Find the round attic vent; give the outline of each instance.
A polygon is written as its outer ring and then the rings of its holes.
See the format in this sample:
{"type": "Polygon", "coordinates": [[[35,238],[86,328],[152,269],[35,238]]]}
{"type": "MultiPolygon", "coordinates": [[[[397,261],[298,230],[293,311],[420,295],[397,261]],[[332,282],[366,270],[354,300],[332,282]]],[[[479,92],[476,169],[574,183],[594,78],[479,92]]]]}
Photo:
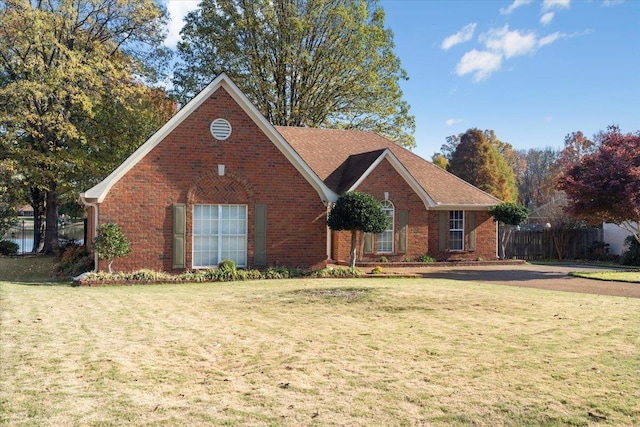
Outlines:
{"type": "Polygon", "coordinates": [[[231,127],[230,123],[226,120],[221,118],[218,118],[213,121],[210,126],[210,131],[213,136],[218,140],[226,140],[231,134],[231,127]]]}

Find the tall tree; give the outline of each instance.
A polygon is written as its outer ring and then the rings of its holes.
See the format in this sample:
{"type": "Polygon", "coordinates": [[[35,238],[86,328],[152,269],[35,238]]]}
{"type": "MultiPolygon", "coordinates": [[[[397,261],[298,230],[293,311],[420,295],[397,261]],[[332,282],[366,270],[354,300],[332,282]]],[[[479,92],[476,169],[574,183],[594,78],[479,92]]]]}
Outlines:
{"type": "Polygon", "coordinates": [[[384,13],[377,0],[213,0],[201,2],[199,8],[187,15],[182,33],[183,41],[177,45],[182,62],[175,71],[174,85],[184,103],[223,70],[231,77],[271,123],[276,125],[351,128],[376,131],[407,147],[415,146],[413,134],[415,128],[414,119],[409,113],[409,106],[402,98],[399,82],[408,78],[393,50],[394,46],[392,32],[384,27],[384,13]]]}
{"type": "Polygon", "coordinates": [[[522,152],[525,164],[524,168],[517,177],[519,193],[519,199],[522,204],[539,207],[552,201],[557,194],[556,188],[558,176],[560,171],[558,163],[559,155],[557,151],[552,148],[548,147],[543,149],[532,149],[522,152]]]}
{"type": "Polygon", "coordinates": [[[568,212],[573,216],[595,222],[605,221],[619,224],[632,233],[638,242],[640,241],[640,132],[623,134],[617,126],[610,126],[606,131],[599,134],[596,152],[583,156],[579,162],[565,171],[559,182],[559,186],[568,195],[568,212]]]}
{"type": "Polygon", "coordinates": [[[517,191],[514,174],[504,158],[499,152],[495,145],[491,143],[484,132],[474,128],[469,130],[460,136],[460,141],[452,155],[449,165],[449,171],[455,175],[502,200],[508,202],[514,202],[517,198],[517,191]]]}
{"type": "Polygon", "coordinates": [[[96,162],[96,153],[113,144],[131,144],[123,139],[116,141],[92,138],[87,132],[87,124],[106,104],[122,105],[146,90],[137,80],[153,81],[165,60],[166,50],[162,45],[166,12],[153,0],[5,0],[0,2],[0,129],[0,143],[8,156],[18,161],[18,169],[38,201],[44,195],[46,203],[46,226],[43,252],[53,252],[57,243],[58,196],[70,190],[78,178],[93,173],[96,162]]]}
{"type": "Polygon", "coordinates": [[[565,165],[565,167],[579,163],[584,156],[592,154],[596,151],[597,147],[596,143],[584,136],[584,135],[580,130],[566,135],[564,141],[564,147],[559,154],[561,163],[565,165]]]}

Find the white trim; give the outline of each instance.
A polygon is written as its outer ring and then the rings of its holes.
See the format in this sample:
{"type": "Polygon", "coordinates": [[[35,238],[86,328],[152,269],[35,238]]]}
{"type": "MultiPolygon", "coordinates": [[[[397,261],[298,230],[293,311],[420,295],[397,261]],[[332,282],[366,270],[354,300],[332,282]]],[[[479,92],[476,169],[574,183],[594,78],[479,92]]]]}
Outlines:
{"type": "Polygon", "coordinates": [[[390,227],[381,233],[376,234],[376,249],[375,253],[380,254],[391,254],[395,253],[395,213],[396,209],[394,203],[387,199],[381,202],[382,205],[386,203],[391,205],[391,209],[383,206],[382,208],[386,215],[389,210],[391,211],[390,221],[390,227]],[[390,231],[391,233],[391,250],[387,251],[380,250],[380,246],[381,240],[382,235],[390,231]]]}
{"type": "MultiPolygon", "coordinates": [[[[98,213],[98,203],[89,203],[85,197],[85,193],[80,193],[79,198],[80,201],[84,206],[93,208],[94,215],[93,228],[93,234],[94,240],[97,235],[98,223],[99,216],[98,213]]],[[[94,267],[93,272],[97,272],[99,265],[99,257],[97,252],[93,250],[94,254],[94,267]]],[[[86,247],[88,243],[85,241],[84,243],[86,247]]]]}
{"type": "Polygon", "coordinates": [[[190,115],[214,93],[222,87],[238,104],[301,174],[315,189],[323,203],[337,201],[338,195],[328,188],[281,135],[275,129],[231,80],[226,74],[222,73],[180,110],[165,124],[104,180],[85,192],[83,197],[93,203],[101,203],[114,185],[130,170],[158,145],[190,115]]]}
{"type": "Polygon", "coordinates": [[[487,210],[496,205],[492,204],[491,205],[485,204],[438,204],[431,210],[442,211],[458,210],[471,211],[476,211],[487,210]]]}
{"type": "Polygon", "coordinates": [[[417,195],[421,199],[427,210],[434,208],[437,205],[424,189],[415,179],[406,168],[393,153],[389,149],[385,149],[381,154],[360,177],[347,191],[355,191],[361,183],[369,176],[382,161],[386,158],[393,167],[398,172],[417,195]]]}

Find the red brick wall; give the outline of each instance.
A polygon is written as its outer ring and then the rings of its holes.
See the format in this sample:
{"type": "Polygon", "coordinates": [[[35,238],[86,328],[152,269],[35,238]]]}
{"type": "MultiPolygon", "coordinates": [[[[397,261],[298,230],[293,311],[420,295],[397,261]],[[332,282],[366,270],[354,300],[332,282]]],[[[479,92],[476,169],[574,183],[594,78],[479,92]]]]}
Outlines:
{"type": "MultiPolygon", "coordinates": [[[[357,248],[357,259],[365,261],[379,260],[383,255],[390,261],[415,260],[421,256],[427,254],[439,260],[453,260],[458,259],[473,260],[480,258],[485,260],[496,259],[496,226],[487,211],[476,211],[476,251],[439,252],[439,211],[427,211],[424,204],[402,177],[387,160],[383,160],[378,166],[360,185],[356,190],[373,195],[380,200],[384,200],[384,193],[389,192],[389,199],[395,206],[394,229],[394,252],[390,254],[386,253],[377,253],[377,236],[374,236],[373,245],[374,252],[370,254],[362,254],[362,233],[358,233],[357,248]],[[398,253],[399,231],[399,210],[408,210],[407,247],[406,253],[398,253]]],[[[350,231],[332,232],[332,260],[348,263],[350,256],[350,231]]],[[[468,248],[469,238],[468,223],[465,219],[465,248],[468,248]]]]}
{"type": "MultiPolygon", "coordinates": [[[[380,200],[384,200],[385,192],[388,192],[388,200],[393,203],[395,209],[394,220],[394,253],[377,254],[377,235],[373,240],[373,254],[362,254],[362,260],[374,260],[384,256],[391,261],[402,261],[406,258],[414,260],[418,257],[427,253],[428,249],[426,236],[428,232],[428,219],[425,206],[421,200],[391,164],[385,158],[376,168],[358,187],[357,191],[370,194],[380,200]],[[406,253],[399,253],[399,214],[401,210],[408,210],[407,247],[406,253]]],[[[332,256],[335,261],[348,261],[350,257],[350,232],[333,232],[332,256]]],[[[358,236],[358,255],[361,255],[361,232],[358,236]]]]}
{"type": "Polygon", "coordinates": [[[173,203],[187,203],[187,266],[191,267],[192,235],[192,203],[231,204],[246,204],[248,208],[248,264],[253,267],[255,210],[255,204],[267,204],[267,264],[307,267],[323,265],[326,258],[326,211],[318,194],[226,92],[220,88],[113,186],[100,207],[100,223],[117,222],[132,243],[132,254],[113,263],[116,271],[128,271],[144,268],[172,271],[173,203]],[[216,117],[228,120],[232,127],[232,134],[226,141],[218,141],[209,133],[209,125],[216,117]],[[225,176],[218,176],[218,164],[225,164],[225,176]]]}
{"type": "MultiPolygon", "coordinates": [[[[439,260],[474,260],[481,258],[484,260],[493,260],[497,259],[497,243],[496,238],[497,226],[487,211],[475,211],[476,219],[476,251],[439,251],[439,211],[429,211],[429,255],[439,260]]],[[[469,235],[468,212],[465,210],[465,241],[464,246],[466,250],[469,246],[469,235]]],[[[447,229],[447,239],[449,234],[447,229]]],[[[446,245],[448,248],[448,240],[446,245]]]]}

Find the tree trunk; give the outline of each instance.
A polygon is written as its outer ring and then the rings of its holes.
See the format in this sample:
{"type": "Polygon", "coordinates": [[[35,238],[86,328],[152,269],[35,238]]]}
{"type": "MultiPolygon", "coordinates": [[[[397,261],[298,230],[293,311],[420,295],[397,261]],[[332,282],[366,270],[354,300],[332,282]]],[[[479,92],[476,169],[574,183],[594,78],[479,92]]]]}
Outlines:
{"type": "Polygon", "coordinates": [[[46,254],[51,254],[55,252],[58,246],[58,208],[57,187],[57,183],[51,182],[48,190],[46,193],[46,204],[45,209],[46,215],[45,238],[42,252],[46,254]]]}
{"type": "Polygon", "coordinates": [[[34,187],[29,189],[30,194],[31,198],[30,204],[33,209],[34,213],[33,234],[33,243],[31,253],[37,253],[42,239],[42,217],[44,210],[44,193],[39,189],[34,187]]]}
{"type": "Polygon", "coordinates": [[[356,241],[357,231],[352,229],[351,234],[351,251],[350,262],[349,264],[351,268],[355,268],[356,258],[356,241]]]}

